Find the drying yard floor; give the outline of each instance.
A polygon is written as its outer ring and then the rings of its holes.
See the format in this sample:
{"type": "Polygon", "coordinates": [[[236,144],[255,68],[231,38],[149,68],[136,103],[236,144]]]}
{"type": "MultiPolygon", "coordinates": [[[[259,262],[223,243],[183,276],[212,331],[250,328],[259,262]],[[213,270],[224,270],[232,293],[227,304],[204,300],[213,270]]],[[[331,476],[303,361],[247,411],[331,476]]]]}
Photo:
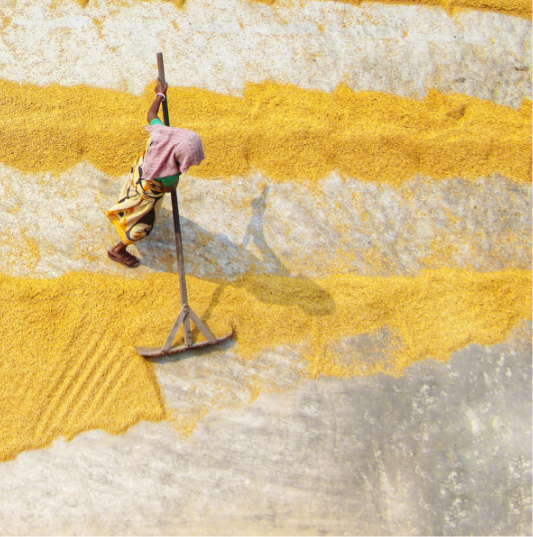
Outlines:
{"type": "MultiPolygon", "coordinates": [[[[426,360],[413,365],[398,379],[383,374],[361,378],[305,380],[283,393],[259,394],[253,403],[210,412],[187,438],[178,434],[171,423],[140,422],[122,436],[111,436],[99,430],[83,433],[69,443],[60,438],[45,449],[26,452],[0,466],[1,526],[3,534],[43,535],[48,534],[98,535],[287,534],[339,535],[346,534],[528,534],[532,518],[522,491],[532,484],[528,457],[531,450],[531,360],[529,341],[531,331],[529,323],[521,323],[506,342],[488,348],[475,344],[456,352],[447,363],[426,360]]],[[[228,348],[198,357],[186,354],[180,362],[161,363],[155,367],[162,380],[169,377],[165,367],[193,367],[192,362],[224,360],[228,348]]],[[[284,351],[270,355],[283,362],[291,359],[284,351]]],[[[172,388],[163,384],[168,396],[172,388]]]]}
{"type": "Polygon", "coordinates": [[[0,312],[0,535],[531,535],[532,368],[531,343],[531,4],[523,0],[389,0],[0,0],[0,115],[0,312]],[[134,347],[162,344],[179,310],[171,202],[166,198],[153,234],[131,249],[143,262],[133,271],[109,260],[105,250],[118,240],[103,212],[114,203],[133,159],[145,145],[144,119],[152,99],[158,51],[164,51],[171,124],[199,132],[207,159],[181,178],[178,190],[190,305],[218,336],[235,329],[235,338],[215,348],[146,362],[134,347]]]}

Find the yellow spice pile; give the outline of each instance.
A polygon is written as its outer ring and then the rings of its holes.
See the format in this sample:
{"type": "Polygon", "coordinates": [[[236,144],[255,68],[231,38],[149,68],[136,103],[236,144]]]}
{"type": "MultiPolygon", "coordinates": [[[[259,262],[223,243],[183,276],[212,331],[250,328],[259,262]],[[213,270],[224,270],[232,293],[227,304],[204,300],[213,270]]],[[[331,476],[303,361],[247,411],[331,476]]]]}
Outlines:
{"type": "MultiPolygon", "coordinates": [[[[20,451],[44,446],[60,435],[69,439],[85,430],[100,428],[112,433],[121,433],[139,420],[162,420],[167,416],[151,364],[137,355],[133,345],[161,346],[179,310],[178,277],[170,274],[154,274],[138,280],[87,273],[71,273],[56,279],[46,280],[0,276],[0,306],[3,316],[0,332],[0,376],[2,380],[0,424],[0,461],[15,457],[20,451]]],[[[282,344],[304,344],[309,378],[320,375],[353,376],[383,371],[397,375],[412,362],[426,358],[446,359],[456,350],[472,342],[489,345],[505,339],[510,329],[521,319],[531,319],[531,272],[512,270],[484,274],[453,270],[427,271],[416,277],[375,278],[344,275],[314,280],[291,277],[248,275],[235,282],[214,283],[188,277],[191,305],[218,336],[234,327],[240,355],[247,360],[262,349],[275,348],[282,344]],[[372,368],[335,353],[336,341],[382,329],[390,330],[397,342],[394,352],[372,368]]]]}

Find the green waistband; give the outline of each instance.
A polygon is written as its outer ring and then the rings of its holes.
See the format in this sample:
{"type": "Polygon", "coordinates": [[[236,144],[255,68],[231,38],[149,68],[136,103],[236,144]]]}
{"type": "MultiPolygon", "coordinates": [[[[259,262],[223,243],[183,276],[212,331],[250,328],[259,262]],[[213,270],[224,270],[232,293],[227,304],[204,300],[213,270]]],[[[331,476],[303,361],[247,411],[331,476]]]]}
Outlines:
{"type": "Polygon", "coordinates": [[[181,174],[182,173],[180,173],[173,175],[154,179],[160,182],[165,186],[168,187],[172,186],[177,183],[178,180],[181,174]]]}

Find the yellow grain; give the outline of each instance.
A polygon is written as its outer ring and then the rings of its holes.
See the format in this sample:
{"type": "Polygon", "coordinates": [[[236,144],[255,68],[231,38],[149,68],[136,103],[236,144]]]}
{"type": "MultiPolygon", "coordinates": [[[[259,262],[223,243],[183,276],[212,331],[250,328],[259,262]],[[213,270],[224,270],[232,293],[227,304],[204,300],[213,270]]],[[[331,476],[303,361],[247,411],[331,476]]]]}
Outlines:
{"type": "MultiPolygon", "coordinates": [[[[531,18],[531,2],[527,0],[332,0],[341,3],[350,4],[358,6],[364,3],[379,3],[413,5],[418,5],[432,7],[439,7],[451,13],[459,9],[475,9],[498,12],[511,15],[531,18]]],[[[261,3],[271,6],[280,5],[299,5],[303,4],[305,0],[247,0],[253,3],[261,3]]],[[[187,4],[187,0],[162,0],[173,4],[180,8],[187,4]]],[[[121,6],[131,4],[131,1],[120,0],[108,1],[109,4],[121,6]]],[[[88,4],[90,0],[74,0],[80,5],[85,8],[88,4]]]]}
{"type": "Polygon", "coordinates": [[[527,0],[335,0],[343,3],[356,5],[360,5],[364,3],[376,3],[414,5],[442,8],[451,14],[463,9],[471,9],[498,12],[503,14],[527,18],[531,18],[531,2],[527,0]]]}
{"type": "MultiPolygon", "coordinates": [[[[457,177],[473,179],[489,176],[496,172],[516,181],[531,182],[531,101],[525,101],[520,109],[516,110],[464,95],[448,95],[432,90],[423,101],[377,92],[354,92],[343,84],[331,93],[301,89],[294,86],[266,82],[247,85],[242,98],[191,88],[170,88],[168,101],[179,103],[179,126],[195,130],[202,138],[207,159],[193,171],[197,177],[216,178],[243,176],[256,169],[276,181],[290,181],[313,185],[333,171],[361,180],[398,185],[418,175],[439,179],[457,177]]],[[[10,95],[1,108],[0,161],[25,172],[62,172],[82,161],[88,161],[106,173],[119,176],[127,172],[132,160],[143,149],[147,133],[143,128],[146,112],[153,95],[153,86],[149,86],[141,98],[117,91],[88,87],[37,86],[0,81],[0,94],[10,95]]]]}
{"type": "MultiPolygon", "coordinates": [[[[22,450],[43,447],[60,435],[69,439],[82,432],[96,427],[117,435],[140,420],[160,421],[167,416],[152,366],[135,352],[134,345],[161,346],[179,310],[177,275],[156,273],[137,279],[86,273],[70,273],[56,279],[17,278],[0,275],[0,306],[3,316],[0,332],[0,376],[2,380],[0,424],[0,460],[12,459],[22,450]]],[[[288,344],[303,346],[308,378],[323,375],[352,377],[381,371],[398,376],[411,363],[426,358],[447,359],[452,352],[472,342],[488,345],[504,340],[512,327],[522,319],[531,319],[531,272],[517,270],[483,273],[445,269],[425,272],[416,277],[371,278],[348,274],[313,280],[286,276],[246,275],[233,282],[213,282],[187,277],[192,306],[218,336],[234,327],[240,355],[248,360],[262,350],[288,344]],[[344,339],[385,329],[392,333],[395,344],[382,361],[370,368],[356,357],[339,354],[336,344],[344,339]]],[[[184,433],[195,423],[182,417],[184,433]]],[[[174,422],[179,425],[179,409],[173,409],[174,422]]],[[[253,393],[259,393],[261,385],[253,385],[253,393]]],[[[199,412],[209,411],[198,401],[199,412]]]]}

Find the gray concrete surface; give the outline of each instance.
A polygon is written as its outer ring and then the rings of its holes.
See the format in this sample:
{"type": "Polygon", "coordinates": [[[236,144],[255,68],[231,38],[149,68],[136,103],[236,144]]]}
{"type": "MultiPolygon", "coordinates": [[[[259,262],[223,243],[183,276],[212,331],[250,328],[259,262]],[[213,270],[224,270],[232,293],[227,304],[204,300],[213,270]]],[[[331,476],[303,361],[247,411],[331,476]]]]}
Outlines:
{"type": "Polygon", "coordinates": [[[222,93],[240,94],[247,82],[277,80],[307,88],[331,91],[341,82],[358,91],[375,90],[422,98],[430,87],[451,93],[464,93],[514,107],[531,94],[531,34],[529,20],[486,11],[460,10],[452,18],[444,9],[398,3],[363,2],[361,6],[335,1],[276,2],[273,7],[259,1],[227,0],[187,0],[182,10],[169,1],[109,0],[74,1],[40,0],[1,0],[6,23],[0,34],[0,70],[4,79],[43,85],[54,83],[67,86],[80,84],[111,88],[138,94],[145,88],[147,66],[155,66],[155,53],[164,49],[168,81],[186,87],[201,87],[222,93]],[[69,62],[61,61],[68,50],[69,62]]]}
{"type": "MultiPolygon", "coordinates": [[[[531,185],[513,181],[497,174],[473,181],[457,178],[439,181],[421,177],[405,182],[400,188],[341,177],[333,172],[315,189],[292,183],[277,183],[260,174],[223,180],[202,180],[188,174],[179,186],[179,198],[187,272],[198,277],[219,280],[231,279],[248,271],[271,274],[288,274],[318,277],[349,272],[370,276],[415,275],[424,269],[451,267],[482,271],[531,268],[531,185]]],[[[30,174],[10,169],[0,163],[0,174],[11,177],[9,184],[0,185],[0,211],[12,216],[0,220],[0,254],[5,261],[2,271],[15,276],[55,277],[71,270],[133,275],[102,254],[117,238],[102,213],[115,202],[122,178],[109,178],[88,164],[82,164],[61,175],[56,183],[46,174],[30,174]],[[52,205],[39,202],[49,196],[59,202],[52,205]],[[62,186],[66,180],[73,186],[66,190],[62,186]],[[28,240],[35,251],[28,255],[28,240]]],[[[138,251],[144,261],[135,274],[157,271],[176,271],[171,204],[166,197],[159,222],[149,240],[139,244],[138,251]]]]}
{"type": "MultiPolygon", "coordinates": [[[[407,368],[401,378],[380,375],[347,379],[302,380],[297,349],[288,347],[265,350],[245,363],[235,347],[224,347],[199,360],[187,355],[182,367],[163,359],[154,365],[166,402],[197,424],[188,438],[177,432],[171,422],[137,424],[120,437],[94,429],[67,442],[60,437],[48,448],[20,453],[16,459],[0,464],[0,535],[532,535],[531,424],[532,419],[531,325],[524,322],[503,342],[490,348],[471,344],[443,363],[427,358],[407,368]],[[261,394],[253,383],[261,379],[261,394]]],[[[155,53],[163,49],[170,84],[241,96],[246,84],[268,80],[328,92],[343,82],[356,91],[374,90],[421,99],[429,88],[470,95],[514,108],[531,95],[531,21],[484,11],[461,10],[452,17],[442,9],[416,5],[314,1],[265,3],[240,0],[188,0],[184,8],[155,0],[0,0],[0,78],[24,84],[100,87],[140,95],[155,75],[155,53]]],[[[253,173],[246,177],[202,180],[191,175],[179,186],[188,272],[212,279],[232,278],[248,270],[265,273],[322,276],[351,272],[372,276],[416,274],[425,268],[468,268],[483,272],[510,268],[531,269],[531,187],[496,174],[473,181],[416,177],[397,188],[331,174],[313,190],[253,173]],[[364,257],[372,250],[376,263],[364,257]]],[[[83,161],[57,178],[46,172],[26,173],[0,163],[0,191],[0,256],[3,273],[27,277],[54,277],[69,271],[90,270],[106,274],[131,274],[102,255],[116,237],[103,216],[122,182],[83,161]]],[[[166,200],[159,227],[140,251],[145,263],[136,274],[175,270],[169,204],[166,200]]],[[[348,336],[339,344],[346,355],[384,361],[394,335],[386,331],[348,336]]]]}
{"type": "Polygon", "coordinates": [[[59,438],[50,448],[20,454],[16,459],[0,466],[0,534],[5,535],[261,535],[309,534],[322,535],[531,535],[531,325],[523,322],[506,342],[490,347],[472,345],[459,351],[446,363],[424,360],[408,368],[401,379],[385,376],[305,381],[290,391],[260,395],[252,404],[208,413],[189,438],[178,438],[170,423],[140,423],[120,438],[97,431],[86,432],[68,443],[59,438]]]}

